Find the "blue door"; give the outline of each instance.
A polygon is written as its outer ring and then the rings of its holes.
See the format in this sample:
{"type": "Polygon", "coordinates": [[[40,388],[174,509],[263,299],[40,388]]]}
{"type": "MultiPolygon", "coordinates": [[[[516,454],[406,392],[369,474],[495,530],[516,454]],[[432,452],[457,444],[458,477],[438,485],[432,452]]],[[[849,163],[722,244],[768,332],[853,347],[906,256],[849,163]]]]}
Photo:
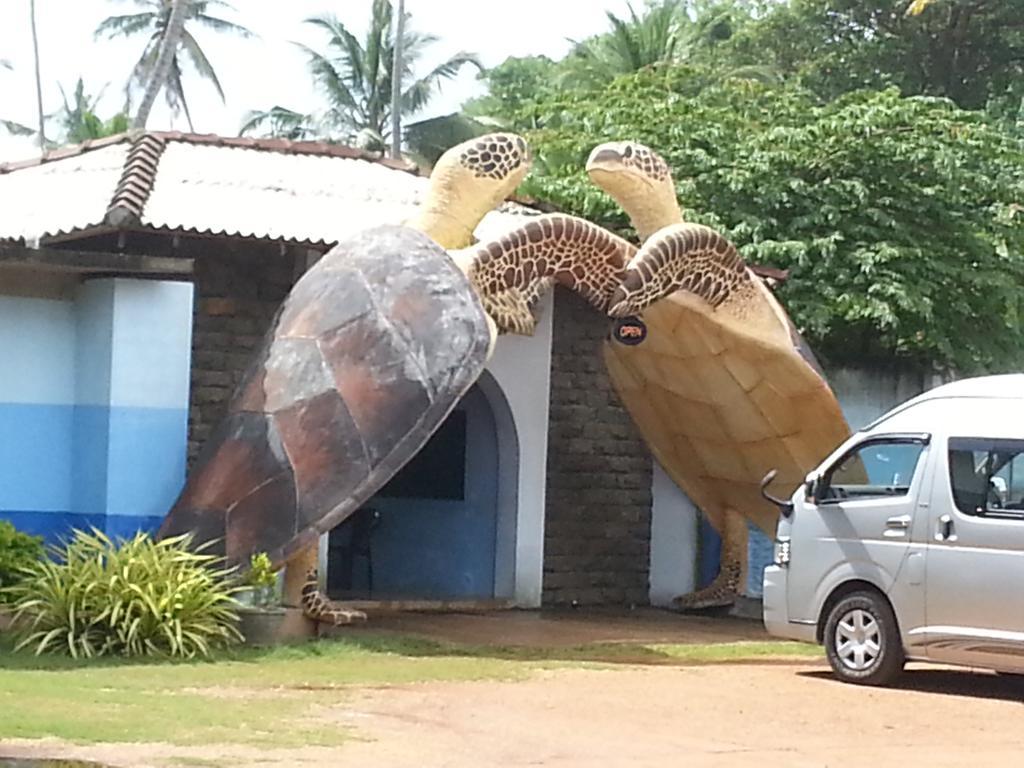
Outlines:
{"type": "Polygon", "coordinates": [[[486,598],[494,597],[498,494],[498,450],[495,420],[486,396],[475,385],[420,453],[361,510],[330,534],[328,589],[336,597],[353,597],[421,599],[486,598]]]}

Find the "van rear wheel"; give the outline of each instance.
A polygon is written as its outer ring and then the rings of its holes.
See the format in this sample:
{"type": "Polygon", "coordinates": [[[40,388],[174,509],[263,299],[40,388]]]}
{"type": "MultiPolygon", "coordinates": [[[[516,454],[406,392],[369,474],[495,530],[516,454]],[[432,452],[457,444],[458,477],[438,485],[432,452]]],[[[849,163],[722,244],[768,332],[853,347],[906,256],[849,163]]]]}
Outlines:
{"type": "Polygon", "coordinates": [[[836,676],[845,682],[867,685],[886,685],[893,681],[903,670],[905,659],[896,619],[887,601],[875,592],[859,591],[845,596],[832,607],[826,622],[823,639],[828,660],[836,676]]]}

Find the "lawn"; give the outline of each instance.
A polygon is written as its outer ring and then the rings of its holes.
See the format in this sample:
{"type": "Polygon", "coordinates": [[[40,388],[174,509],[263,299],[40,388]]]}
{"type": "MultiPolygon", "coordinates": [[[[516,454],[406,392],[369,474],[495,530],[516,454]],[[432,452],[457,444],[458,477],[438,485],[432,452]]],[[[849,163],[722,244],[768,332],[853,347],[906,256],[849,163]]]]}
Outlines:
{"type": "Polygon", "coordinates": [[[7,645],[0,648],[0,739],[54,737],[71,742],[162,742],[181,745],[241,743],[271,747],[337,746],[353,734],[314,714],[344,701],[352,687],[408,684],[428,681],[517,680],[543,668],[631,663],[692,664],[820,656],[819,648],[792,643],[775,642],[675,645],[603,644],[558,649],[453,645],[405,637],[361,635],[349,639],[308,643],[265,650],[245,649],[222,653],[209,662],[134,662],[111,660],[86,662],[16,653],[7,645]]]}

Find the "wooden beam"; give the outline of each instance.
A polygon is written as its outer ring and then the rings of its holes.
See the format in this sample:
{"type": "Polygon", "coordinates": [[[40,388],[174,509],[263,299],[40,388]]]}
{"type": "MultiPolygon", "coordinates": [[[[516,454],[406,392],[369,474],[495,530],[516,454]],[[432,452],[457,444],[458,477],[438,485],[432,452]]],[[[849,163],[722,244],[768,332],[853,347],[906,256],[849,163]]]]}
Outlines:
{"type": "Polygon", "coordinates": [[[48,248],[32,248],[21,245],[0,244],[0,266],[15,266],[39,270],[80,273],[100,273],[114,275],[153,275],[190,277],[193,273],[194,263],[192,259],[150,256],[138,254],[67,250],[48,248]]]}

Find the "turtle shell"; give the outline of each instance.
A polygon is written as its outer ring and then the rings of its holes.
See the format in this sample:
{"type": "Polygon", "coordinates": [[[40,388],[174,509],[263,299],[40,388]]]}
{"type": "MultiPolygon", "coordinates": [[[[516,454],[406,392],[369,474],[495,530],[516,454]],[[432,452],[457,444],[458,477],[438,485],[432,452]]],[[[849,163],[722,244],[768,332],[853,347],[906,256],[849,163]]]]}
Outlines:
{"type": "Polygon", "coordinates": [[[472,286],[443,249],[419,231],[391,226],[368,230],[333,248],[297,282],[278,312],[258,354],[232,397],[227,416],[207,441],[182,494],[160,528],[160,536],[192,532],[198,541],[214,541],[230,563],[244,563],[254,552],[267,552],[276,565],[285,561],[356,511],[419,451],[482,372],[491,342],[486,315],[472,286]]]}

